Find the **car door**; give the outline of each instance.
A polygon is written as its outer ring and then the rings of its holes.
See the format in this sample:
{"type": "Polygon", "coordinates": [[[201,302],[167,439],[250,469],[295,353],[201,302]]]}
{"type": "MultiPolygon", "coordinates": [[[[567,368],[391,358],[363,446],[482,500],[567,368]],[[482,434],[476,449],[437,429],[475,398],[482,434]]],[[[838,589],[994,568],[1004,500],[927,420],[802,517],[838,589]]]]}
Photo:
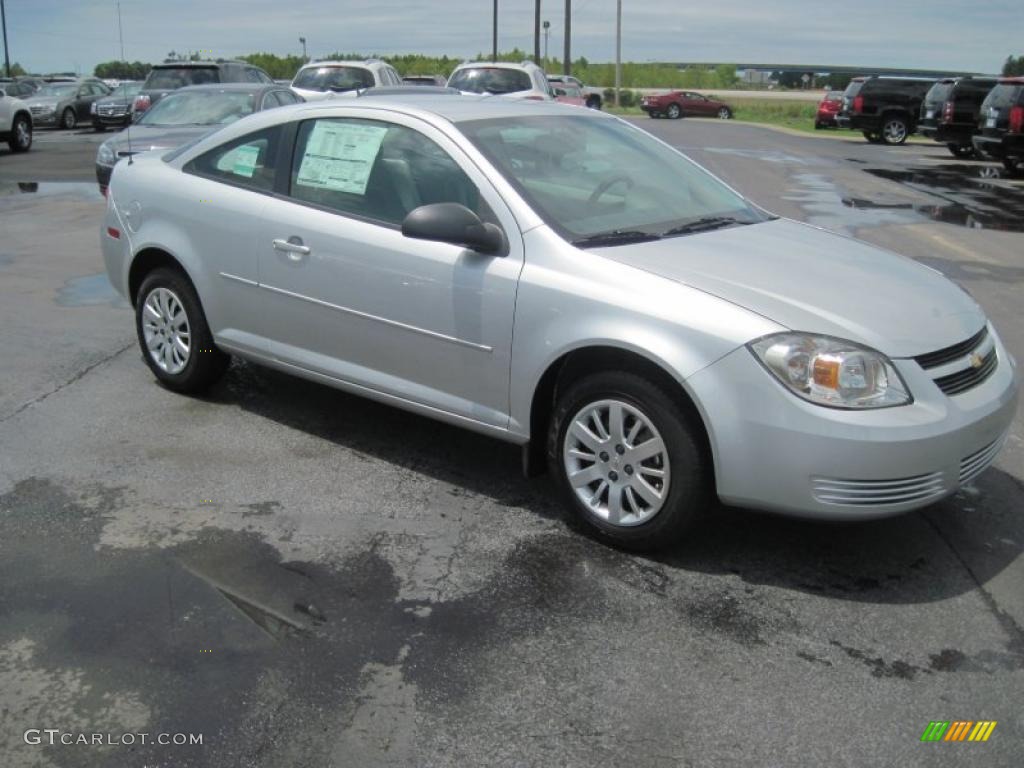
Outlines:
{"type": "Polygon", "coordinates": [[[263,212],[259,241],[259,284],[265,289],[263,330],[271,356],[284,364],[353,384],[357,387],[495,427],[507,427],[510,354],[515,293],[523,258],[521,235],[510,212],[479,170],[443,132],[414,118],[396,115],[389,119],[319,118],[298,123],[289,180],[263,212]],[[505,256],[484,255],[454,245],[405,238],[399,227],[404,216],[420,204],[458,201],[504,229],[510,248],[505,256]]]}

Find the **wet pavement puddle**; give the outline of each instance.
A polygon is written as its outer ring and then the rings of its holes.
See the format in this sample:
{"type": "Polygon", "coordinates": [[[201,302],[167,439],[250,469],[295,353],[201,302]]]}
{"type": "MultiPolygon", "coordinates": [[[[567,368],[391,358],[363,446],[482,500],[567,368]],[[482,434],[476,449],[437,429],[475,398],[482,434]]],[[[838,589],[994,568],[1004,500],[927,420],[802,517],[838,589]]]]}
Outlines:
{"type": "Polygon", "coordinates": [[[67,307],[102,306],[107,305],[115,307],[129,307],[128,302],[119,294],[114,289],[105,273],[72,278],[66,281],[56,294],[55,303],[60,306],[67,307]]]}

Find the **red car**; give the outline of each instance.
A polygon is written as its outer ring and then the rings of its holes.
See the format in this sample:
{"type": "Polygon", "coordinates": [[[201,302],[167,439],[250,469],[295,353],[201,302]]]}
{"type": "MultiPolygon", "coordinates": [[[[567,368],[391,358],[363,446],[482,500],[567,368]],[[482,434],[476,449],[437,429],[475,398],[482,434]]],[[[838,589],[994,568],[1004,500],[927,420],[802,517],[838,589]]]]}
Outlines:
{"type": "Polygon", "coordinates": [[[672,91],[664,94],[644,96],[641,101],[641,109],[651,117],[666,117],[670,119],[703,116],[730,119],[733,115],[733,109],[727,104],[694,92],[682,91],[672,91]]]}
{"type": "Polygon", "coordinates": [[[822,101],[819,103],[815,120],[815,128],[820,129],[831,127],[839,127],[835,117],[841,109],[842,105],[843,91],[828,91],[822,101]]]}
{"type": "Polygon", "coordinates": [[[571,83],[565,82],[552,82],[551,85],[555,101],[562,103],[585,107],[587,106],[587,100],[579,87],[571,83]]]}

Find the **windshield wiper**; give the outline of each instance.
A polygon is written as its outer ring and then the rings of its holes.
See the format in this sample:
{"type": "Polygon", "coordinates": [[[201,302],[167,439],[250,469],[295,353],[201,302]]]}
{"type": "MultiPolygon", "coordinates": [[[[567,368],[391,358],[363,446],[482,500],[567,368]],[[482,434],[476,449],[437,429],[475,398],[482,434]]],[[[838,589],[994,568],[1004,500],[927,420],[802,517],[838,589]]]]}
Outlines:
{"type": "Polygon", "coordinates": [[[703,217],[668,230],[661,234],[664,236],[668,236],[689,234],[723,228],[728,226],[737,225],[745,225],[752,222],[742,221],[732,217],[722,216],[712,216],[710,217],[703,217]]]}
{"type": "Polygon", "coordinates": [[[656,240],[660,240],[662,236],[658,234],[636,230],[613,230],[609,231],[596,233],[571,241],[572,245],[583,248],[590,247],[598,247],[606,245],[619,245],[656,240]]]}

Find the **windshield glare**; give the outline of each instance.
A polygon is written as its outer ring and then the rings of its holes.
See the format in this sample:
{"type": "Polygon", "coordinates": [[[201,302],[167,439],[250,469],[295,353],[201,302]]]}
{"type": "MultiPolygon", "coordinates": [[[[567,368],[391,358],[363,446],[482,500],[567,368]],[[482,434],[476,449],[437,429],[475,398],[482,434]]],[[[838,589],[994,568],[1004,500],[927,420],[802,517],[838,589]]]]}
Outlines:
{"type": "Polygon", "coordinates": [[[61,98],[72,95],[77,92],[78,86],[73,84],[55,85],[52,84],[43,86],[36,95],[43,96],[56,96],[61,98]]]}
{"type": "Polygon", "coordinates": [[[623,231],[664,235],[667,231],[707,218],[735,219],[740,224],[765,220],[765,216],[699,166],[642,131],[618,120],[585,116],[520,116],[458,123],[458,127],[499,170],[548,224],[569,241],[604,233],[623,231]]]}
{"type": "Polygon", "coordinates": [[[297,88],[319,91],[332,91],[339,92],[374,87],[373,75],[369,70],[359,67],[331,66],[307,69],[299,72],[292,85],[297,88]]]}
{"type": "Polygon", "coordinates": [[[459,90],[476,93],[503,94],[532,89],[530,76],[526,72],[519,70],[499,68],[468,68],[456,72],[449,81],[448,86],[459,90]]]}
{"type": "Polygon", "coordinates": [[[137,123],[154,126],[193,125],[213,125],[230,123],[255,111],[253,94],[236,92],[222,92],[214,90],[207,92],[180,93],[169,95],[143,114],[137,123]]]}

